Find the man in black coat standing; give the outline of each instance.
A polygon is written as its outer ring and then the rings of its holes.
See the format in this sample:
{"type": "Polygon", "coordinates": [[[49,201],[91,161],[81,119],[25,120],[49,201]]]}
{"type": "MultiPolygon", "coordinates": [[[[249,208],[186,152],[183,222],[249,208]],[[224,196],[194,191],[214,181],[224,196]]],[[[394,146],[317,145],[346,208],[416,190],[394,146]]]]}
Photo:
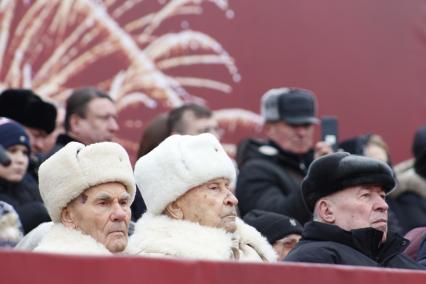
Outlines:
{"type": "Polygon", "coordinates": [[[263,129],[267,137],[266,141],[249,139],[240,144],[237,155],[237,160],[240,170],[236,188],[236,195],[239,201],[239,208],[242,216],[254,209],[276,212],[294,218],[302,224],[311,219],[311,214],[304,206],[301,195],[301,183],[306,173],[307,168],[315,157],[331,152],[331,147],[323,142],[319,142],[314,146],[313,138],[314,132],[314,125],[318,123],[316,98],[311,91],[297,88],[281,88],[268,90],[263,96],[261,102],[261,112],[265,122],[263,129]]]}
{"type": "Polygon", "coordinates": [[[380,267],[423,269],[421,266],[402,254],[409,241],[394,233],[388,231],[388,206],[384,198],[395,186],[395,180],[391,168],[385,163],[369,158],[341,152],[322,157],[312,163],[302,184],[302,190],[304,201],[309,209],[313,214],[313,221],[305,225],[301,240],[285,259],[287,261],[337,264],[380,267]]]}

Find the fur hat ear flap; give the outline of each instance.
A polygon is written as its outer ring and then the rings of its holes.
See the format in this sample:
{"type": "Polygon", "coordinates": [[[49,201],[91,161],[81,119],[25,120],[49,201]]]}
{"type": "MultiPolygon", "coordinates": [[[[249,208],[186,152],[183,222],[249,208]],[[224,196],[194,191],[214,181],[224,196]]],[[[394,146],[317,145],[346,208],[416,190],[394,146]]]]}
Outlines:
{"type": "Polygon", "coordinates": [[[113,142],[105,142],[97,143],[86,146],[77,142],[70,142],[65,146],[41,164],[39,171],[39,182],[40,192],[50,216],[54,222],[60,222],[62,208],[89,188],[103,183],[116,182],[122,183],[126,188],[131,197],[131,202],[133,202],[136,188],[131,164],[127,153],[121,145],[113,142]]]}

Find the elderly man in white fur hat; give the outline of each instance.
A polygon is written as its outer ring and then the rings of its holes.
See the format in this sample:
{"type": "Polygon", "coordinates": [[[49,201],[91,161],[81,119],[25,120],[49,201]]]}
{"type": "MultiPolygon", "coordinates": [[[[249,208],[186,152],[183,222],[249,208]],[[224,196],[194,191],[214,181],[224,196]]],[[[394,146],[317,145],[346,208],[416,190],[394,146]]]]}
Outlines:
{"type": "Polygon", "coordinates": [[[131,214],[130,207],[135,195],[135,185],[132,167],[127,153],[123,147],[116,143],[110,142],[97,143],[86,146],[76,142],[71,142],[49,158],[40,166],[39,173],[40,192],[54,224],[34,250],[44,252],[82,254],[109,254],[120,253],[126,249],[128,240],[128,230],[131,214]]]}
{"type": "Polygon", "coordinates": [[[237,217],[236,208],[238,201],[228,187],[234,181],[236,174],[234,166],[219,142],[213,135],[206,133],[195,136],[185,135],[173,135],[166,139],[156,148],[138,160],[135,167],[135,179],[147,206],[147,212],[137,221],[134,234],[130,237],[128,250],[130,254],[216,260],[265,261],[273,261],[277,258],[272,248],[261,234],[237,217]]]}

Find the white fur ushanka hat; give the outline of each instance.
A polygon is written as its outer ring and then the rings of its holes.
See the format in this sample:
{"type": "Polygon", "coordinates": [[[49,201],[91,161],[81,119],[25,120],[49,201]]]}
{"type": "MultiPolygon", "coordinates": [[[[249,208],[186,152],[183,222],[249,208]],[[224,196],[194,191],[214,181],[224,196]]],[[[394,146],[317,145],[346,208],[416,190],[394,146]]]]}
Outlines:
{"type": "Polygon", "coordinates": [[[232,184],[236,176],[235,166],[220,143],[212,134],[205,133],[196,136],[188,135],[172,135],[166,139],[158,146],[146,155],[140,158],[135,165],[135,179],[147,207],[147,210],[153,214],[161,214],[165,208],[169,203],[174,201],[189,190],[195,187],[217,178],[228,178],[232,184]]]}
{"type": "Polygon", "coordinates": [[[133,202],[136,188],[131,164],[126,150],[119,144],[112,142],[105,142],[97,143],[86,146],[77,142],[70,142],[65,146],[42,163],[39,169],[39,186],[41,195],[45,205],[53,222],[60,222],[61,211],[68,203],[77,197],[83,192],[91,187],[101,184],[111,182],[118,182],[124,184],[131,198],[130,201],[133,202]]]}

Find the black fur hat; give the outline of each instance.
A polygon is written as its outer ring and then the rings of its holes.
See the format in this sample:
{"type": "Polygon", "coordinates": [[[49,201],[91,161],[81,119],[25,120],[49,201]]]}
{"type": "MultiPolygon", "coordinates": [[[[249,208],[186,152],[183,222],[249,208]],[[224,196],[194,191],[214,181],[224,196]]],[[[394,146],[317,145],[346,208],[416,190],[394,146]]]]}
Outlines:
{"type": "Polygon", "coordinates": [[[281,239],[291,234],[297,234],[301,235],[303,228],[299,222],[294,219],[278,213],[263,211],[264,210],[255,209],[244,215],[243,219],[246,223],[250,225],[256,229],[264,236],[265,236],[270,244],[274,244],[276,241],[281,239]]]}
{"type": "Polygon", "coordinates": [[[57,111],[54,105],[44,101],[36,94],[32,90],[26,89],[7,89],[0,94],[0,116],[10,118],[20,123],[24,126],[43,130],[50,134],[55,129],[56,121],[57,111]]]}
{"type": "Polygon", "coordinates": [[[327,155],[316,160],[309,167],[308,172],[302,183],[302,192],[305,203],[310,211],[313,212],[316,202],[323,197],[349,187],[361,185],[380,185],[386,193],[392,191],[395,186],[394,174],[391,168],[386,164],[378,160],[362,156],[352,155],[346,152],[339,152],[327,155]]]}

